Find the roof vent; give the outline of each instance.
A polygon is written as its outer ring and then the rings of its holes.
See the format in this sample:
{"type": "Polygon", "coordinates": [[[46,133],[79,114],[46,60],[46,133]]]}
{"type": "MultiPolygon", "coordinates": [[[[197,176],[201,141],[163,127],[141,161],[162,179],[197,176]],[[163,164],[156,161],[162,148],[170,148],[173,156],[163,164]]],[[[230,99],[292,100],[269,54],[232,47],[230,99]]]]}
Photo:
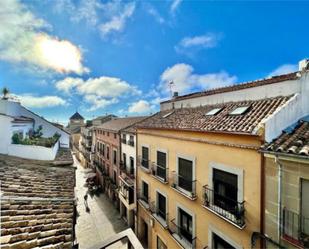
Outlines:
{"type": "Polygon", "coordinates": [[[309,59],[304,59],[300,61],[299,64],[299,71],[304,71],[309,69],[309,59]]]}

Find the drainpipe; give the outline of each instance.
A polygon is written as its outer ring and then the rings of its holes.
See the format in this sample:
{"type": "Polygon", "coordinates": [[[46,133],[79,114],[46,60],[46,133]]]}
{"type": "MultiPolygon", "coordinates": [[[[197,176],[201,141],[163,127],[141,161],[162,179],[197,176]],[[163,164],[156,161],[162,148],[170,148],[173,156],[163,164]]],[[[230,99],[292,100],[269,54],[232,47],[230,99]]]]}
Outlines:
{"type": "Polygon", "coordinates": [[[279,203],[277,215],[278,215],[278,222],[277,226],[278,232],[278,242],[280,242],[281,234],[281,229],[282,214],[281,209],[282,211],[282,165],[279,161],[279,159],[277,155],[275,157],[275,162],[278,166],[278,205],[279,203]]]}
{"type": "MultiPolygon", "coordinates": [[[[260,232],[263,236],[264,234],[264,226],[265,218],[264,220],[265,214],[265,161],[264,154],[261,154],[261,173],[260,171],[261,176],[259,177],[261,177],[260,196],[260,232]]],[[[265,242],[261,237],[260,244],[261,248],[266,248],[265,242]]]]}

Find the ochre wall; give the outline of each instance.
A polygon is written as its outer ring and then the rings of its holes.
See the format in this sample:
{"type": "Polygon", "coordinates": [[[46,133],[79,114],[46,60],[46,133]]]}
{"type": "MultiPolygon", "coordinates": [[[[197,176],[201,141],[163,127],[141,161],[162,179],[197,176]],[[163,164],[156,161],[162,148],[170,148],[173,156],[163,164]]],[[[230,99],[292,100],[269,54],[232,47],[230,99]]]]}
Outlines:
{"type": "MultiPolygon", "coordinates": [[[[212,226],[226,235],[232,240],[244,248],[250,248],[252,232],[260,232],[260,184],[261,162],[261,154],[255,149],[247,149],[221,145],[216,145],[193,141],[189,141],[188,138],[201,139],[213,142],[218,142],[259,147],[261,143],[259,137],[251,136],[222,134],[172,131],[158,131],[138,130],[138,155],[141,155],[141,145],[148,145],[150,148],[150,158],[151,162],[156,162],[156,149],[163,149],[167,150],[169,174],[176,169],[176,154],[185,155],[195,157],[195,174],[197,182],[196,189],[198,199],[193,201],[180,194],[170,187],[171,183],[163,184],[156,179],[139,168],[138,171],[138,188],[141,188],[141,178],[149,183],[150,198],[153,202],[155,199],[155,190],[159,189],[168,196],[168,206],[169,220],[176,218],[176,203],[179,203],[191,211],[195,213],[195,235],[197,238],[197,248],[202,248],[209,245],[208,236],[208,227],[212,226]],[[243,231],[203,207],[202,206],[202,187],[208,183],[208,169],[210,162],[215,162],[243,170],[244,180],[245,219],[246,225],[243,231]],[[178,139],[159,136],[171,136],[177,136],[178,139]]],[[[161,228],[157,221],[153,229],[151,248],[156,248],[156,240],[155,233],[159,233],[161,238],[167,242],[168,248],[177,248],[174,239],[170,236],[168,231],[161,228]]],[[[139,205],[139,215],[146,215],[143,209],[139,205]]]]}

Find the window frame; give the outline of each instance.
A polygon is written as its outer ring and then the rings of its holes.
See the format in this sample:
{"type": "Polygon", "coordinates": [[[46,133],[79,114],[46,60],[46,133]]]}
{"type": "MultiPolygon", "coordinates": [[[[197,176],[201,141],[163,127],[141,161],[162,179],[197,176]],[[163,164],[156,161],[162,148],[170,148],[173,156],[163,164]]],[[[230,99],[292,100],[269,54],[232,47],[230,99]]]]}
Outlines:
{"type": "MultiPolygon", "coordinates": [[[[191,156],[177,153],[176,156],[176,173],[178,177],[179,175],[179,158],[187,160],[192,161],[192,184],[196,179],[196,158],[195,156],[191,156]]],[[[178,183],[177,188],[180,188],[186,195],[191,196],[191,193],[193,193],[189,191],[180,187],[178,183]]]]}

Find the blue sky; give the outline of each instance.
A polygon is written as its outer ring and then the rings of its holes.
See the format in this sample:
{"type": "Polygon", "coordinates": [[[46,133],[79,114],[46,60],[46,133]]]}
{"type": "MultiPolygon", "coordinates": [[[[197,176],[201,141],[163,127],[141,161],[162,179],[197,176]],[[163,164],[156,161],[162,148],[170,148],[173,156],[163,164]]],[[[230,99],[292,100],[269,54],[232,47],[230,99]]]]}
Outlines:
{"type": "Polygon", "coordinates": [[[309,56],[309,31],[307,30],[309,2],[298,1],[180,1],[111,1],[91,0],[87,1],[59,0],[30,1],[8,0],[0,0],[0,87],[7,86],[13,95],[29,108],[51,120],[65,123],[77,109],[86,119],[107,113],[113,113],[120,116],[149,114],[158,111],[160,102],[170,96],[170,81],[174,82],[172,90],[181,94],[248,81],[297,70],[298,61],[309,56]]]}

